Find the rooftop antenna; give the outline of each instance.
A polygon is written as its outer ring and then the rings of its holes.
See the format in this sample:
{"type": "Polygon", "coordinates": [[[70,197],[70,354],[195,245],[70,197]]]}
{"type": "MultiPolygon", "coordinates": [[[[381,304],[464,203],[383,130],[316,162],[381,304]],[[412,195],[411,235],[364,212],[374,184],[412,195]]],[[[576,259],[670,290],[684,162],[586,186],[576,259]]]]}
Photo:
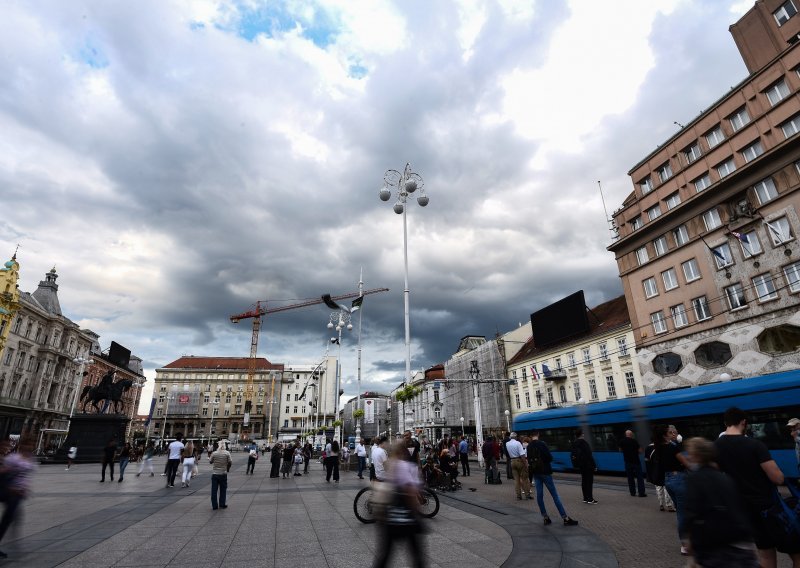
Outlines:
{"type": "Polygon", "coordinates": [[[612,239],[615,240],[619,238],[619,230],[615,223],[613,219],[609,217],[602,189],[601,181],[599,179],[597,182],[600,193],[606,219],[609,224],[609,230],[611,233],[612,239]]]}
{"type": "Polygon", "coordinates": [[[672,122],[683,130],[685,127],[684,125],[676,121],[672,122]]]}

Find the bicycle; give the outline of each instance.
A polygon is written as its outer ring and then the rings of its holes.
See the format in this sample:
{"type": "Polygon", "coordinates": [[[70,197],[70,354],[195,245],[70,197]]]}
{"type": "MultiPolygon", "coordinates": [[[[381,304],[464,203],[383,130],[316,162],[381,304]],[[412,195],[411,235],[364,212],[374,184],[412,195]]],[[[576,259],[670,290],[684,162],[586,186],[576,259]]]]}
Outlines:
{"type": "MultiPolygon", "coordinates": [[[[370,486],[360,490],[355,497],[353,507],[355,515],[362,523],[370,524],[376,521],[374,508],[372,500],[374,489],[370,486]]],[[[421,515],[426,518],[432,518],[438,513],[440,505],[438,496],[433,492],[426,488],[421,488],[419,494],[419,510],[421,515]]]]}

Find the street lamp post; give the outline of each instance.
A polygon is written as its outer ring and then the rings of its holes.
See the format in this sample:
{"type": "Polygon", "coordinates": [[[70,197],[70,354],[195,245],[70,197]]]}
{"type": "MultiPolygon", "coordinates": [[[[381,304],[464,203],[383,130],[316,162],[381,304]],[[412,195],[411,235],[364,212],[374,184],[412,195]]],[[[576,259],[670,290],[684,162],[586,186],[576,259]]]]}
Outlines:
{"type": "Polygon", "coordinates": [[[462,436],[465,435],[464,426],[464,422],[465,420],[463,416],[460,417],[461,428],[461,432],[462,436]]]}
{"type": "Polygon", "coordinates": [[[379,196],[382,201],[388,201],[391,197],[391,187],[397,191],[397,201],[393,207],[395,213],[403,215],[404,287],[404,308],[406,357],[405,380],[407,384],[411,384],[411,360],[409,291],[408,274],[407,219],[406,213],[407,209],[407,203],[409,196],[419,190],[417,201],[420,206],[424,207],[428,205],[429,199],[424,191],[424,183],[421,176],[411,171],[411,165],[407,163],[402,173],[395,170],[388,170],[384,176],[384,187],[379,191],[379,196]]]}
{"type": "MultiPolygon", "coordinates": [[[[327,329],[334,329],[338,332],[338,337],[331,338],[331,342],[338,345],[335,393],[334,406],[334,422],[339,421],[339,411],[341,376],[341,341],[343,329],[352,330],[351,313],[343,310],[339,310],[330,314],[330,319],[327,325],[327,329]]],[[[341,436],[341,426],[336,426],[334,432],[334,439],[338,440],[341,446],[342,441],[341,436]]]]}
{"type": "MultiPolygon", "coordinates": [[[[472,360],[469,375],[472,382],[474,401],[474,410],[476,418],[476,442],[478,448],[482,448],[483,444],[482,419],[481,414],[481,407],[479,395],[479,384],[480,372],[477,360],[472,360]]],[[[478,452],[479,465],[484,468],[482,452],[478,452]]]]}
{"type": "MultiPolygon", "coordinates": [[[[356,409],[361,411],[361,363],[362,355],[361,342],[362,318],[363,306],[359,311],[358,323],[357,346],[357,398],[356,409]]],[[[358,442],[361,438],[361,423],[362,417],[360,416],[356,419],[355,436],[358,442]]],[[[359,297],[363,296],[363,269],[361,269],[358,286],[359,290],[359,297]]]]}
{"type": "Polygon", "coordinates": [[[164,420],[163,425],[162,423],[161,443],[163,447],[167,418],[170,401],[174,400],[175,397],[172,395],[165,396],[166,402],[164,420]]]}
{"type": "Polygon", "coordinates": [[[89,364],[90,365],[94,363],[94,360],[90,358],[85,358],[82,356],[74,358],[72,362],[79,365],[78,376],[78,383],[76,386],[75,392],[73,399],[68,425],[68,429],[74,414],[78,398],[78,394],[80,390],[80,386],[82,382],[85,365],[89,364]]]}
{"type": "Polygon", "coordinates": [[[220,404],[219,400],[216,400],[209,403],[212,407],[211,412],[211,418],[209,428],[209,446],[213,448],[212,434],[213,436],[213,425],[215,413],[217,408],[220,404]]]}
{"type": "Polygon", "coordinates": [[[507,426],[507,431],[509,432],[511,431],[510,426],[510,418],[509,420],[510,414],[510,412],[507,408],[504,412],[505,417],[507,426]]]}
{"type": "MultiPolygon", "coordinates": [[[[136,402],[138,397],[135,393],[132,396],[130,417],[130,421],[126,430],[126,438],[131,438],[133,431],[133,420],[135,412],[137,408],[136,402]]],[[[131,386],[136,389],[142,389],[147,379],[143,378],[138,378],[131,386]]]]}

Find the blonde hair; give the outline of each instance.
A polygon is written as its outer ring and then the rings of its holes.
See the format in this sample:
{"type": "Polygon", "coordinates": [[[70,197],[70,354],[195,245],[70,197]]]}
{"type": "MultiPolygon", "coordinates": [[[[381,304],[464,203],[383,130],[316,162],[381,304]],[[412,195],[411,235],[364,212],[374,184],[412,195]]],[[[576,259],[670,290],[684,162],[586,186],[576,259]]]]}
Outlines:
{"type": "Polygon", "coordinates": [[[703,466],[709,465],[715,461],[716,457],[716,450],[714,444],[706,439],[701,437],[693,437],[686,442],[686,446],[687,452],[694,463],[703,466]]]}

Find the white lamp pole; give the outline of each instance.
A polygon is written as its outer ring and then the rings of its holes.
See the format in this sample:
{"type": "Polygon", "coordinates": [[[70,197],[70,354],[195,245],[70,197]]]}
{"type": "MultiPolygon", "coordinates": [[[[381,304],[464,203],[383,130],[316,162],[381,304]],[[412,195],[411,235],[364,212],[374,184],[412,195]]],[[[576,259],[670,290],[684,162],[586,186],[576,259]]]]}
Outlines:
{"type": "Polygon", "coordinates": [[[73,400],[68,425],[68,431],[69,429],[69,425],[74,414],[78,398],[78,394],[80,390],[80,386],[82,382],[85,365],[89,364],[90,365],[94,363],[94,360],[90,358],[85,358],[80,356],[73,359],[73,363],[74,363],[79,365],[78,376],[78,380],[73,398],[73,400]]]}
{"type": "MultiPolygon", "coordinates": [[[[339,421],[339,411],[341,376],[341,345],[342,331],[345,327],[349,330],[352,330],[351,313],[341,310],[331,313],[329,322],[327,325],[328,329],[335,329],[338,333],[338,337],[331,338],[331,342],[338,343],[338,348],[336,378],[334,405],[334,422],[339,421]]],[[[341,426],[336,426],[334,432],[334,439],[338,440],[341,446],[341,426]]]]}
{"type": "Polygon", "coordinates": [[[408,197],[416,191],[420,191],[417,201],[420,206],[424,207],[428,205],[429,199],[424,192],[424,183],[421,176],[411,171],[410,164],[406,163],[403,173],[393,170],[388,170],[384,176],[384,187],[379,191],[379,196],[382,201],[388,201],[391,197],[390,187],[397,191],[397,201],[393,207],[395,213],[402,214],[403,218],[404,288],[404,309],[406,357],[405,380],[406,384],[412,384],[411,371],[410,315],[409,299],[410,293],[408,279],[407,219],[406,214],[408,197]]]}
{"type": "Polygon", "coordinates": [[[163,446],[166,425],[168,414],[169,405],[171,400],[175,400],[173,395],[169,395],[165,397],[166,401],[164,420],[163,425],[162,423],[161,443],[163,446]]]}
{"type": "Polygon", "coordinates": [[[507,431],[509,432],[511,431],[510,426],[510,418],[509,420],[510,415],[510,411],[508,409],[504,411],[507,427],[507,431]]]}
{"type": "Polygon", "coordinates": [[[464,422],[465,420],[463,416],[460,417],[461,429],[461,434],[463,435],[465,434],[464,429],[464,422]]]}
{"type": "MultiPolygon", "coordinates": [[[[358,327],[357,350],[357,398],[356,409],[361,411],[361,364],[362,354],[361,343],[362,317],[363,305],[359,310],[358,327]]],[[[355,436],[357,441],[361,439],[361,415],[356,420],[355,436]]],[[[363,296],[363,267],[360,273],[360,275],[358,286],[359,288],[359,296],[363,296]]]]}
{"type": "Polygon", "coordinates": [[[218,400],[216,400],[209,403],[211,406],[211,419],[209,427],[209,446],[213,447],[212,434],[213,436],[213,425],[215,413],[220,403],[218,400]]]}

